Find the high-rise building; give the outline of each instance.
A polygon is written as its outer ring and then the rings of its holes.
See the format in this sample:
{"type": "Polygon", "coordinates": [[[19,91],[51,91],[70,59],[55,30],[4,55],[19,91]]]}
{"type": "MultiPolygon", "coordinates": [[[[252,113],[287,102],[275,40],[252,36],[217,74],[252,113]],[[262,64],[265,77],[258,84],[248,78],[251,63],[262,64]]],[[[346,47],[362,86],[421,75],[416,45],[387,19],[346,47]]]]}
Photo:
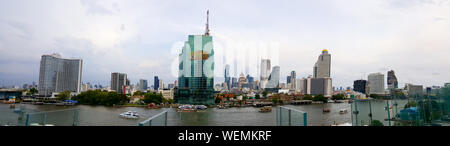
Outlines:
{"type": "Polygon", "coordinates": [[[296,79],[296,92],[300,93],[301,94],[306,94],[307,81],[308,80],[304,78],[302,79],[296,79]]]}
{"type": "Polygon", "coordinates": [[[384,74],[378,73],[373,73],[368,75],[368,80],[369,94],[376,94],[380,95],[385,94],[385,89],[384,74]]]}
{"type": "Polygon", "coordinates": [[[269,89],[278,88],[279,84],[280,72],[280,67],[278,66],[274,66],[272,69],[272,73],[270,75],[268,79],[268,83],[266,85],[264,89],[269,89]]]}
{"type": "Polygon", "coordinates": [[[393,89],[397,89],[398,87],[398,82],[394,71],[392,70],[390,71],[388,71],[387,77],[387,81],[388,89],[392,90],[393,89]]]}
{"type": "Polygon", "coordinates": [[[113,90],[121,94],[124,94],[127,84],[127,74],[123,73],[113,72],[115,73],[111,73],[111,81],[110,86],[111,90],[113,90]]]}
{"type": "Polygon", "coordinates": [[[332,93],[332,82],[331,78],[308,78],[307,83],[307,87],[309,88],[307,94],[316,95],[322,95],[326,97],[331,97],[332,93]]]}
{"type": "Polygon", "coordinates": [[[148,88],[148,81],[144,79],[140,79],[139,84],[139,90],[144,91],[146,91],[148,88]]]}
{"type": "Polygon", "coordinates": [[[313,71],[313,77],[316,78],[321,78],[330,77],[331,67],[331,54],[329,54],[327,49],[324,49],[318,59],[314,66],[313,71]]]}
{"type": "Polygon", "coordinates": [[[291,76],[287,76],[287,78],[285,79],[287,79],[286,83],[289,84],[291,83],[291,76]]]}
{"type": "Polygon", "coordinates": [[[364,93],[362,94],[367,94],[367,89],[366,91],[367,87],[367,81],[365,80],[355,80],[353,86],[353,90],[357,92],[364,93]]]}
{"type": "Polygon", "coordinates": [[[290,86],[289,89],[291,90],[295,90],[296,88],[296,72],[295,71],[291,71],[291,73],[289,77],[291,78],[289,78],[290,82],[290,86]]]}
{"type": "Polygon", "coordinates": [[[58,92],[69,91],[79,93],[81,89],[82,67],[82,59],[67,59],[63,58],[58,54],[53,54],[49,55],[42,55],[40,64],[39,81],[38,86],[39,94],[45,96],[49,96],[54,92],[58,92]]]}
{"type": "Polygon", "coordinates": [[[260,88],[264,89],[265,87],[266,89],[266,85],[268,82],[269,76],[270,74],[271,64],[269,59],[262,59],[261,62],[260,80],[260,88]]]}
{"type": "Polygon", "coordinates": [[[230,66],[227,64],[225,67],[224,73],[224,77],[226,86],[226,89],[229,90],[231,89],[230,78],[231,80],[230,75],[230,66]]]}
{"type": "Polygon", "coordinates": [[[177,103],[184,104],[197,104],[210,105],[214,104],[214,58],[213,41],[212,37],[209,32],[209,10],[206,28],[206,31],[204,35],[189,35],[188,39],[185,43],[181,53],[179,56],[179,67],[178,88],[176,92],[174,98],[177,103]]]}
{"type": "Polygon", "coordinates": [[[153,87],[156,92],[159,88],[160,86],[160,81],[157,75],[156,77],[155,75],[154,80],[154,86],[153,87]]]}

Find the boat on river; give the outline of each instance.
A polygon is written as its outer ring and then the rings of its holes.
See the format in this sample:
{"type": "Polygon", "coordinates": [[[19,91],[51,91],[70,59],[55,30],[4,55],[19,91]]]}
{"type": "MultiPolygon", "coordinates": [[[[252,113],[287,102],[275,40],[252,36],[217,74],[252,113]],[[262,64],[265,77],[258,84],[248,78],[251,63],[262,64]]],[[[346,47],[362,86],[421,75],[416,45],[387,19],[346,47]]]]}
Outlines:
{"type": "Polygon", "coordinates": [[[121,112],[120,117],[128,119],[138,119],[140,117],[139,114],[135,111],[128,111],[123,113],[122,114],[121,112]]]}
{"type": "Polygon", "coordinates": [[[182,105],[180,106],[179,106],[177,111],[180,112],[195,112],[198,110],[192,105],[182,105]]]}
{"type": "Polygon", "coordinates": [[[341,109],[340,112],[340,114],[344,114],[348,112],[348,110],[346,109],[341,109]]]}
{"type": "Polygon", "coordinates": [[[266,113],[267,112],[271,112],[272,111],[272,107],[270,106],[265,106],[262,108],[260,108],[259,112],[266,113]]]}
{"type": "Polygon", "coordinates": [[[198,105],[194,106],[195,109],[200,110],[206,110],[207,108],[207,106],[203,105],[198,105]]]}

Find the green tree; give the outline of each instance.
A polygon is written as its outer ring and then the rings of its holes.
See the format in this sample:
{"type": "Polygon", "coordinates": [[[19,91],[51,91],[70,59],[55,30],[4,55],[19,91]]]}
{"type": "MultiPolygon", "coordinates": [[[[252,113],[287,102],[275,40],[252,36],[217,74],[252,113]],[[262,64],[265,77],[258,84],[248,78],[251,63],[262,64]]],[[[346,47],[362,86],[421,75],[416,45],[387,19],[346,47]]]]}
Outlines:
{"type": "Polygon", "coordinates": [[[263,91],[262,93],[264,98],[268,98],[267,97],[268,92],[267,91],[263,91]]]}
{"type": "Polygon", "coordinates": [[[384,126],[384,124],[378,120],[373,120],[370,125],[371,126],[384,126]]]}
{"type": "Polygon", "coordinates": [[[62,101],[66,100],[70,98],[70,93],[72,92],[68,91],[62,91],[64,92],[60,92],[57,96],[57,99],[61,101],[62,101]]]}
{"type": "Polygon", "coordinates": [[[327,103],[328,101],[328,99],[322,95],[316,95],[313,99],[313,101],[322,101],[323,103],[327,103]]]}
{"type": "Polygon", "coordinates": [[[255,97],[255,99],[260,99],[260,95],[258,94],[256,94],[255,97]]]}
{"type": "Polygon", "coordinates": [[[29,91],[29,93],[32,95],[36,95],[34,94],[38,93],[38,90],[35,88],[31,88],[29,91]]]}
{"type": "Polygon", "coordinates": [[[332,100],[344,100],[345,99],[345,95],[343,94],[336,94],[338,95],[333,95],[332,98],[332,100]]]}
{"type": "Polygon", "coordinates": [[[313,100],[313,99],[312,95],[306,94],[303,98],[303,100],[313,100]]]}
{"type": "Polygon", "coordinates": [[[109,106],[123,104],[128,102],[129,100],[125,95],[117,93],[118,92],[110,92],[98,90],[89,90],[91,91],[84,92],[72,98],[73,100],[77,100],[79,104],[96,105],[104,105],[109,106]]]}
{"type": "Polygon", "coordinates": [[[142,96],[144,94],[140,91],[136,91],[136,93],[135,91],[133,95],[136,96],[142,96]]]}
{"type": "Polygon", "coordinates": [[[160,104],[163,102],[162,94],[156,93],[155,93],[149,92],[151,93],[147,93],[144,95],[144,99],[143,101],[147,104],[151,103],[160,104]]]}

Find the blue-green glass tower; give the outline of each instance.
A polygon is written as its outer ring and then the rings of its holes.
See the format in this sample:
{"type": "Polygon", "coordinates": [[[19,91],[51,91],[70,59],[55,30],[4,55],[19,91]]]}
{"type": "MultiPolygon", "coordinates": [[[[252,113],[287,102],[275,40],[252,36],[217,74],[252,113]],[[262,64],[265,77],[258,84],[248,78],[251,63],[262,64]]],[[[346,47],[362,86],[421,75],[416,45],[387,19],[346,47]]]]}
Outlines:
{"type": "MultiPolygon", "coordinates": [[[[185,43],[181,53],[179,56],[179,65],[178,88],[175,92],[175,102],[182,104],[210,105],[214,105],[214,90],[213,86],[214,82],[214,54],[212,37],[209,33],[209,19],[207,16],[206,31],[204,35],[189,35],[188,39],[185,43]]],[[[207,13],[209,17],[209,10],[207,13]]]]}

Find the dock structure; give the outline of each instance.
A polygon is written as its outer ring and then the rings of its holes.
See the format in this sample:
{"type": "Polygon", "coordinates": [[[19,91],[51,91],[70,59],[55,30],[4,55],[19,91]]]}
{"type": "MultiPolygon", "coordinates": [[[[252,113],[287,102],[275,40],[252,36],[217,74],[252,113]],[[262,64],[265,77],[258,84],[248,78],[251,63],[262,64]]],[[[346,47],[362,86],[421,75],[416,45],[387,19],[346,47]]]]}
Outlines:
{"type": "Polygon", "coordinates": [[[296,101],[292,101],[291,104],[296,105],[306,105],[311,104],[314,102],[311,100],[294,100],[296,101]]]}

